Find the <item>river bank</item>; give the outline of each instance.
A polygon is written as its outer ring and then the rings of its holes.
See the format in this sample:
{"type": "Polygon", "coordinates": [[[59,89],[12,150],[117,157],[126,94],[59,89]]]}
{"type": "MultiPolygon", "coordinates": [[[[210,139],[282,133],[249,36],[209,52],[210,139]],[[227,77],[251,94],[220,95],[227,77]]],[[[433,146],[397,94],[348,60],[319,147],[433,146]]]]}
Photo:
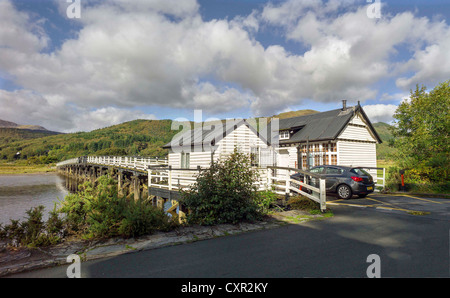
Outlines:
{"type": "Polygon", "coordinates": [[[52,173],[56,172],[56,168],[53,164],[48,165],[44,165],[40,164],[36,165],[30,165],[23,163],[4,162],[0,162],[0,175],[10,175],[33,174],[39,174],[52,173]]]}

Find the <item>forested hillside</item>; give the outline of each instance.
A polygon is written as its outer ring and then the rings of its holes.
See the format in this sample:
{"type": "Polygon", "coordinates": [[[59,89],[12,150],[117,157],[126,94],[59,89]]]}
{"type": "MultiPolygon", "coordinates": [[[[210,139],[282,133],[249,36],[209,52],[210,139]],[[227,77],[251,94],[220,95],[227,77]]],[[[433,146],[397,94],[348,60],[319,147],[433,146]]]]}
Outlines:
{"type": "Polygon", "coordinates": [[[168,143],[177,132],[171,129],[172,120],[136,120],[109,127],[88,132],[82,132],[49,136],[33,139],[27,139],[11,142],[0,142],[0,159],[11,161],[16,159],[27,160],[31,163],[50,163],[59,161],[74,157],[92,154],[99,155],[121,155],[162,157],[167,154],[166,150],[161,148],[164,144],[168,143]],[[20,152],[19,156],[16,152],[20,152]]]}

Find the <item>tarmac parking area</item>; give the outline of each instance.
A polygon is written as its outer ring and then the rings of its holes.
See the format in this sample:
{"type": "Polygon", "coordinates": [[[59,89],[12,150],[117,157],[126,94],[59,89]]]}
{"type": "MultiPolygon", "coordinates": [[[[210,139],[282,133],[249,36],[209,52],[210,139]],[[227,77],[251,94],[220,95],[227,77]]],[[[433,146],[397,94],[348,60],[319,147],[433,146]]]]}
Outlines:
{"type": "Polygon", "coordinates": [[[405,212],[409,214],[431,216],[436,217],[436,216],[442,219],[450,220],[450,199],[438,198],[429,198],[421,196],[405,194],[385,194],[373,193],[364,198],[353,197],[352,199],[346,200],[342,200],[335,197],[327,196],[327,205],[334,206],[347,206],[367,208],[372,208],[382,210],[405,212]]]}

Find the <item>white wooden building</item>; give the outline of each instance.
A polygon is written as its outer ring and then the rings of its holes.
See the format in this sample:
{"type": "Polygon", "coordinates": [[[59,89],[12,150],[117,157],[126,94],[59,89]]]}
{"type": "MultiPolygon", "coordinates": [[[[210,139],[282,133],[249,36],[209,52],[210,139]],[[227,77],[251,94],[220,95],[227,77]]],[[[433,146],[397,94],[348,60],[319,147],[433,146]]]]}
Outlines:
{"type": "MultiPolygon", "coordinates": [[[[277,150],[277,166],[307,169],[320,165],[337,165],[373,168],[377,167],[376,145],[382,142],[380,138],[360,104],[348,108],[344,100],[342,109],[285,119],[279,119],[279,146],[277,150]]],[[[373,169],[369,171],[376,181],[377,170],[373,169]]]]}
{"type": "Polygon", "coordinates": [[[206,168],[210,166],[211,162],[225,158],[232,153],[236,146],[242,153],[251,154],[253,165],[259,167],[271,166],[275,164],[275,154],[268,142],[257,132],[255,128],[246,121],[242,120],[230,120],[234,122],[224,122],[220,121],[210,124],[176,135],[172,141],[164,146],[165,149],[169,149],[168,160],[168,165],[174,168],[183,169],[196,169],[197,167],[206,168]]]}
{"type": "MultiPolygon", "coordinates": [[[[279,119],[277,130],[268,126],[269,136],[262,137],[246,120],[237,121],[231,126],[219,121],[216,125],[197,128],[177,135],[170,143],[163,147],[169,149],[168,164],[174,168],[191,169],[209,167],[210,163],[231,154],[236,146],[243,152],[251,154],[255,166],[260,167],[273,166],[295,168],[306,170],[319,165],[340,165],[371,168],[377,167],[376,150],[376,144],[383,142],[380,138],[360,104],[349,108],[343,100],[343,107],[339,109],[302,116],[284,119],[279,119]],[[270,134],[278,134],[278,144],[270,144],[267,140],[273,140],[277,138],[270,134]]],[[[376,169],[369,170],[376,182],[376,169]]]]}

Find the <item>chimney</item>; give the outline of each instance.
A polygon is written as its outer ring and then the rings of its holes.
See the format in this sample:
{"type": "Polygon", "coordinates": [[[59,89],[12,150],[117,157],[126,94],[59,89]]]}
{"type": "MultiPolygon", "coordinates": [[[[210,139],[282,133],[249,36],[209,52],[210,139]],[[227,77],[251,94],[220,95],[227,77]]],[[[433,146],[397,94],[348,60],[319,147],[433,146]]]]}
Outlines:
{"type": "Polygon", "coordinates": [[[343,106],[342,110],[345,111],[346,111],[347,107],[346,109],[346,100],[342,100],[343,106]]]}

